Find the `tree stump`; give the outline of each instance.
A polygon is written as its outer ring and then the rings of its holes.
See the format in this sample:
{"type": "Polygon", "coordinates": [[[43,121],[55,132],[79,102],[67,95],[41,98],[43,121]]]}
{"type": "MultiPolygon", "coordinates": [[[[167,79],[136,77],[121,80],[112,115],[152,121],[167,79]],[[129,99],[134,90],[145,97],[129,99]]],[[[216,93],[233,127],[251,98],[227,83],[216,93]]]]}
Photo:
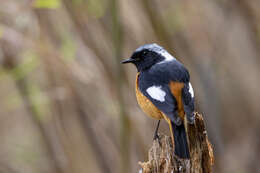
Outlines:
{"type": "Polygon", "coordinates": [[[174,145],[172,142],[171,137],[163,135],[159,135],[159,139],[154,141],[152,146],[149,151],[148,158],[148,162],[138,162],[142,168],[139,173],[195,173],[211,173],[214,160],[213,152],[212,147],[208,139],[207,133],[205,127],[202,115],[195,113],[195,124],[188,124],[186,120],[185,120],[187,136],[188,138],[190,153],[190,159],[181,159],[177,157],[174,153],[174,145]]]}

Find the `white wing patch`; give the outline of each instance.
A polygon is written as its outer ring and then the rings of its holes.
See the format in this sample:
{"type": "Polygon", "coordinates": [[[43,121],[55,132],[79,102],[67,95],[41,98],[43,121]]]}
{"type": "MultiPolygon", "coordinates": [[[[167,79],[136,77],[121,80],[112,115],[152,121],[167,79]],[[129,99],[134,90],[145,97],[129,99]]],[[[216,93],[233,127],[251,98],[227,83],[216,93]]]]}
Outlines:
{"type": "Polygon", "coordinates": [[[152,86],[148,88],[147,87],[146,91],[152,98],[161,102],[164,102],[165,100],[166,92],[161,89],[161,86],[152,86]]]}
{"type": "Polygon", "coordinates": [[[191,94],[192,98],[194,97],[194,93],[191,83],[189,83],[189,93],[191,94]]]}

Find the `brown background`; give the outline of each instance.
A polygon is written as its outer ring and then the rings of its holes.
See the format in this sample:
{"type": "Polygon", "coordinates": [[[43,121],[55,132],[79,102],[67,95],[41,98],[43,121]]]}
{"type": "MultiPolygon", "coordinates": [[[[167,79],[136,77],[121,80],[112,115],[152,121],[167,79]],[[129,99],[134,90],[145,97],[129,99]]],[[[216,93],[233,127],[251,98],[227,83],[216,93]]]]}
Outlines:
{"type": "MultiPolygon", "coordinates": [[[[237,172],[243,173],[259,172],[260,148],[260,104],[260,46],[260,0],[222,0],[216,1],[190,0],[52,0],[0,0],[0,172],[11,173],[44,173],[127,172],[137,172],[140,168],[137,163],[147,159],[147,151],[151,144],[156,122],[143,114],[135,101],[134,84],[136,69],[131,65],[123,66],[119,63],[123,58],[128,58],[135,49],[141,45],[155,42],[163,46],[189,69],[196,99],[196,110],[204,115],[209,137],[213,145],[216,158],[215,171],[224,173],[237,172]]],[[[159,131],[168,134],[168,125],[164,121],[159,131]]]]}

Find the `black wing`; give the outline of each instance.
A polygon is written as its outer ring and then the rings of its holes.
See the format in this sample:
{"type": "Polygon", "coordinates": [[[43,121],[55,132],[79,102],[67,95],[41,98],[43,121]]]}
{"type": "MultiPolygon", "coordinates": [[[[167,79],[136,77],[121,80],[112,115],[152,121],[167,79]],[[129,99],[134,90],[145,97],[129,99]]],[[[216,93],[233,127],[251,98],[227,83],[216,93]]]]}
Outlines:
{"type": "Polygon", "coordinates": [[[163,63],[162,63],[154,65],[154,66],[147,70],[143,72],[141,72],[138,80],[139,86],[140,91],[161,111],[171,119],[175,124],[179,125],[181,124],[181,120],[178,115],[177,110],[177,104],[176,100],[172,94],[170,90],[169,85],[170,81],[176,81],[186,83],[190,82],[189,81],[189,74],[185,67],[179,62],[177,61],[171,61],[163,63]]]}
{"type": "Polygon", "coordinates": [[[156,81],[162,83],[164,83],[168,85],[170,81],[174,81],[179,82],[188,83],[190,79],[190,76],[188,71],[179,61],[175,60],[173,61],[164,62],[157,64],[156,64],[150,68],[147,72],[150,75],[151,79],[151,80],[156,81]]]}

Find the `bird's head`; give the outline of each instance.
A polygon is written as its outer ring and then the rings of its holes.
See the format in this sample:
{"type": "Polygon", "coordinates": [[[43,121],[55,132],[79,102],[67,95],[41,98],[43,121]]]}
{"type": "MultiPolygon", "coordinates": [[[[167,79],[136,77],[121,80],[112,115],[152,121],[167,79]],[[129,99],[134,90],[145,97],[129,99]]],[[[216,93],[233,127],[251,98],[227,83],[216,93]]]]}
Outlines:
{"type": "Polygon", "coordinates": [[[164,49],[160,46],[154,43],[152,44],[146,44],[136,49],[130,58],[122,61],[121,63],[125,64],[126,63],[133,63],[136,67],[139,72],[148,69],[152,66],[157,63],[161,63],[173,60],[175,60],[176,59],[172,56],[164,49]]]}

